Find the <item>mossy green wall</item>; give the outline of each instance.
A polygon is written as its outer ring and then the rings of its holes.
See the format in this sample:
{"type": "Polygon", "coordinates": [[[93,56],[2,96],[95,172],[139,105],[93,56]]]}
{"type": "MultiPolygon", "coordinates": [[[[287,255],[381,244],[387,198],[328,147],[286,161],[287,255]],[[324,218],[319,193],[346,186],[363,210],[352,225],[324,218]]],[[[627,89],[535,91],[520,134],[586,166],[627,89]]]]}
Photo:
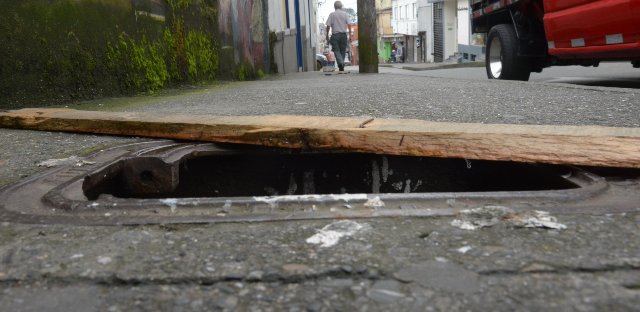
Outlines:
{"type": "Polygon", "coordinates": [[[219,64],[219,51],[217,37],[217,0],[169,0],[163,1],[125,0],[24,0],[20,1],[0,1],[0,10],[3,16],[0,20],[0,56],[0,108],[15,108],[31,106],[43,106],[101,97],[154,91],[172,85],[201,82],[215,79],[219,64]]]}

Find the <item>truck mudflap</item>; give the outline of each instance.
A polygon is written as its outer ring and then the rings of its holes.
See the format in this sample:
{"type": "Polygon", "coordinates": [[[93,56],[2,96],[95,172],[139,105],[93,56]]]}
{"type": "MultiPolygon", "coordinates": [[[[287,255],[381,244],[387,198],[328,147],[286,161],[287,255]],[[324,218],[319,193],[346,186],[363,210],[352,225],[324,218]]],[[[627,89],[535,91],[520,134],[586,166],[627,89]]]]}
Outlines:
{"type": "Polygon", "coordinates": [[[549,48],[548,53],[561,59],[583,58],[610,59],[628,59],[640,57],[640,4],[640,0],[569,0],[565,1],[549,0],[544,0],[545,15],[544,16],[544,24],[549,48]]]}

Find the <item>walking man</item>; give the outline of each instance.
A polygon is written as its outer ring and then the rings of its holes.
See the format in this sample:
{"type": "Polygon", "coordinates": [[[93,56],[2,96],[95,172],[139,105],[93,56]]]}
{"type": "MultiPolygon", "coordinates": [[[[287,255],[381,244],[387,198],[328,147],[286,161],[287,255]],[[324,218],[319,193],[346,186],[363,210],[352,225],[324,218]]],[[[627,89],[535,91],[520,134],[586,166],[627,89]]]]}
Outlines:
{"type": "Polygon", "coordinates": [[[343,9],[342,1],[334,1],[334,7],[335,11],[330,14],[326,22],[327,27],[326,30],[326,39],[331,45],[338,65],[339,71],[344,71],[344,61],[347,45],[351,40],[350,36],[351,32],[351,22],[350,17],[343,9]],[[332,34],[329,40],[329,31],[332,30],[332,34]]]}

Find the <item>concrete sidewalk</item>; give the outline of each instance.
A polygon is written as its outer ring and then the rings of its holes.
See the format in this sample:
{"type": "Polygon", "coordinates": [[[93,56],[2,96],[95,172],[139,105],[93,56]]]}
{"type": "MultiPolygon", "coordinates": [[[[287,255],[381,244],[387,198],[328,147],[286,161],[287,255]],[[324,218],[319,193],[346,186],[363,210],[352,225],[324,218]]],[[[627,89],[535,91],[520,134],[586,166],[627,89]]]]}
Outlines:
{"type": "MultiPolygon", "coordinates": [[[[482,213],[478,222],[489,226],[472,230],[461,226],[461,215],[412,218],[408,217],[207,224],[167,224],[124,226],[35,225],[4,220],[0,224],[0,310],[13,311],[283,311],[637,311],[640,301],[640,202],[629,203],[624,200],[640,193],[640,172],[631,171],[625,176],[611,182],[620,202],[637,208],[615,211],[616,203],[593,201],[590,206],[570,211],[551,210],[559,204],[555,199],[529,205],[527,209],[549,211],[563,227],[519,227],[482,213]]],[[[357,74],[325,76],[321,71],[270,77],[260,81],[228,83],[170,95],[98,101],[70,108],[108,109],[113,101],[120,104],[111,110],[230,115],[296,114],[300,115],[388,117],[460,122],[640,127],[640,90],[560,86],[506,81],[465,81],[389,73],[376,75],[357,74]]],[[[36,165],[46,159],[88,155],[115,145],[138,142],[140,138],[130,138],[0,129],[0,185],[7,186],[48,169],[36,165]]],[[[454,198],[440,208],[466,204],[454,198]]],[[[465,161],[460,159],[461,170],[469,170],[465,161]]],[[[505,204],[500,199],[491,205],[505,204]]]]}
{"type": "Polygon", "coordinates": [[[456,68],[479,67],[484,67],[485,65],[484,61],[480,62],[476,62],[454,63],[389,63],[379,64],[380,67],[387,67],[407,70],[416,71],[433,70],[452,69],[456,68]]]}

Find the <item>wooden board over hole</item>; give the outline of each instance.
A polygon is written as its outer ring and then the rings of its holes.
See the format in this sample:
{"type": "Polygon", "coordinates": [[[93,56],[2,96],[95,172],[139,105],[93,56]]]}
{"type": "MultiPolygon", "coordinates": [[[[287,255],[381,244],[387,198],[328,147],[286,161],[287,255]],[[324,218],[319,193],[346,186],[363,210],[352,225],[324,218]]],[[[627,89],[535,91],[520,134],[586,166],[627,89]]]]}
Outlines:
{"type": "Polygon", "coordinates": [[[36,130],[102,134],[244,144],[302,149],[334,150],[377,153],[382,154],[493,160],[598,166],[640,168],[640,128],[621,128],[594,126],[511,125],[499,124],[446,123],[404,119],[387,119],[276,115],[254,116],[230,116],[175,114],[140,112],[101,112],[64,109],[23,109],[0,113],[0,127],[36,130]]]}

